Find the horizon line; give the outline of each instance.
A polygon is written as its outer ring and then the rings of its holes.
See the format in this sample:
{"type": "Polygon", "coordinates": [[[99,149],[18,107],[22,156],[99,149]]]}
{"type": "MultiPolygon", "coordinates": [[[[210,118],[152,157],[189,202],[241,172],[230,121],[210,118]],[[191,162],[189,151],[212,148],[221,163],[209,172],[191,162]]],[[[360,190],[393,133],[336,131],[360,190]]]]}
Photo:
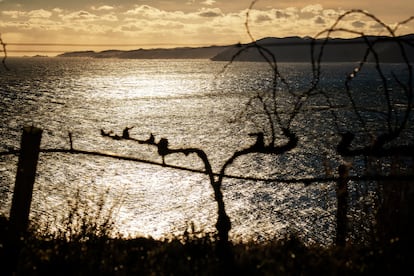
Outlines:
{"type": "Polygon", "coordinates": [[[13,42],[9,43],[5,42],[6,46],[69,46],[73,47],[82,46],[103,47],[109,47],[113,46],[122,47],[143,46],[169,46],[174,45],[181,46],[192,45],[197,46],[206,45],[201,43],[197,44],[171,43],[161,43],[129,44],[98,44],[78,43],[80,44],[74,43],[50,43],[46,42],[32,43],[17,43],[13,42]]]}
{"type": "MultiPolygon", "coordinates": [[[[235,43],[223,45],[215,44],[205,45],[207,44],[186,44],[180,43],[176,44],[166,43],[156,43],[134,44],[124,44],[120,43],[116,44],[101,44],[93,43],[95,44],[81,43],[51,43],[47,42],[31,43],[18,43],[12,42],[10,43],[3,43],[7,46],[52,47],[91,47],[106,48],[101,50],[93,49],[81,49],[77,50],[73,49],[59,49],[61,50],[53,49],[6,49],[6,53],[61,53],[79,51],[105,51],[116,50],[120,51],[137,50],[143,49],[142,47],[150,47],[145,49],[148,50],[167,49],[197,47],[195,48],[212,47],[226,47],[234,45],[238,45],[240,46],[249,44],[253,42],[244,43],[235,43]],[[117,49],[111,47],[119,47],[123,48],[127,47],[133,49],[117,49]],[[153,48],[157,46],[169,46],[164,48],[153,48]]],[[[260,44],[263,46],[284,46],[305,45],[309,43],[309,41],[294,42],[292,41],[284,41],[286,42],[275,43],[275,42],[260,44]]],[[[358,44],[362,41],[353,41],[351,40],[359,38],[361,37],[349,38],[333,38],[329,37],[328,39],[336,40],[334,44],[358,44]]],[[[303,37],[293,36],[281,38],[273,37],[268,37],[253,41],[258,42],[263,39],[270,38],[280,39],[299,38],[309,40],[313,39],[310,37],[303,37]]],[[[378,43],[390,41],[389,39],[378,39],[378,43]]],[[[407,42],[413,42],[414,39],[403,39],[407,42]]],[[[324,40],[327,38],[318,38],[314,40],[324,40]]],[[[386,37],[392,40],[393,37],[386,37]]],[[[387,36],[377,36],[383,38],[387,36]]],[[[398,38],[402,36],[395,36],[398,38]]],[[[319,45],[320,41],[317,42],[319,45]]]]}
{"type": "MultiPolygon", "coordinates": [[[[42,42],[8,42],[3,43],[7,46],[51,46],[49,47],[56,46],[81,47],[129,47],[152,46],[205,46],[207,45],[212,46],[225,46],[239,44],[248,44],[255,41],[241,43],[240,41],[233,43],[222,44],[190,43],[130,43],[118,43],[114,44],[106,43],[101,44],[95,43],[64,43],[42,42]]],[[[265,37],[255,40],[256,42],[263,39],[268,38],[284,39],[291,38],[305,38],[312,39],[312,37],[307,36],[303,37],[297,36],[289,36],[285,37],[265,37]]],[[[333,37],[329,37],[329,39],[343,39],[345,40],[357,38],[359,37],[347,38],[333,37]]],[[[324,36],[320,38],[315,38],[315,40],[326,39],[324,36]]],[[[392,37],[380,35],[376,37],[387,37],[392,38],[392,37]]],[[[402,36],[406,36],[411,34],[403,35],[402,36]]],[[[401,36],[396,36],[396,38],[401,37],[401,36]]],[[[368,37],[374,37],[369,35],[368,37]]]]}

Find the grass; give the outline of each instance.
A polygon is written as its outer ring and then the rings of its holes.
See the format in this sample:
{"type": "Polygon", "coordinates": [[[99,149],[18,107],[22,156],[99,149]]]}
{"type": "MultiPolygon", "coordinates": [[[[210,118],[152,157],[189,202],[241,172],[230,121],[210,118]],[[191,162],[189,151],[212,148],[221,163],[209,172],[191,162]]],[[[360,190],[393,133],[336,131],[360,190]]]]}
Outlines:
{"type": "Polygon", "coordinates": [[[216,233],[206,233],[194,229],[193,224],[181,235],[162,240],[141,237],[135,238],[127,238],[117,234],[113,221],[115,210],[120,202],[115,202],[113,206],[106,206],[106,193],[99,195],[92,201],[82,198],[80,189],[72,199],[68,199],[67,213],[53,223],[61,227],[45,229],[33,220],[23,240],[10,242],[9,220],[5,217],[0,215],[0,268],[8,267],[15,270],[15,275],[404,275],[411,270],[414,263],[413,208],[414,200],[400,196],[407,194],[412,183],[388,182],[383,184],[385,199],[383,203],[380,224],[375,227],[383,232],[368,231],[363,235],[376,235],[365,240],[371,243],[358,241],[353,239],[343,246],[306,245],[293,235],[281,239],[258,243],[253,242],[221,244],[217,239],[216,233]],[[405,209],[409,213],[397,212],[405,209]],[[10,252],[16,252],[15,258],[10,252]]]}
{"type": "MultiPolygon", "coordinates": [[[[62,236],[40,235],[36,229],[31,229],[21,244],[21,249],[17,262],[17,275],[181,275],[227,275],[231,274],[246,275],[392,275],[401,274],[412,266],[413,255],[412,250],[413,241],[396,239],[387,243],[361,247],[348,245],[344,247],[321,247],[317,245],[306,246],[293,237],[261,243],[232,243],[222,247],[213,234],[204,234],[187,231],[181,236],[163,240],[157,240],[149,238],[110,238],[105,232],[89,233],[82,238],[70,238],[62,236]]],[[[1,260],[10,262],[10,257],[6,251],[8,220],[2,216],[0,220],[0,252],[1,260]]]]}
{"type": "MultiPolygon", "coordinates": [[[[141,237],[129,238],[116,234],[113,220],[118,201],[107,207],[106,193],[97,196],[92,200],[83,199],[80,189],[72,199],[68,199],[67,214],[63,214],[49,229],[37,224],[33,218],[24,239],[12,242],[9,221],[5,216],[0,217],[0,267],[14,269],[16,275],[404,275],[411,270],[414,263],[414,237],[412,233],[414,218],[414,202],[412,197],[408,197],[412,182],[389,182],[381,183],[383,202],[377,220],[376,231],[367,231],[364,235],[374,235],[358,245],[358,240],[350,239],[345,246],[336,246],[306,245],[293,235],[281,239],[258,243],[252,242],[233,242],[223,245],[217,239],[216,233],[207,233],[195,230],[193,225],[181,235],[162,240],[141,237]]],[[[0,270],[1,275],[6,270],[0,270]]]]}

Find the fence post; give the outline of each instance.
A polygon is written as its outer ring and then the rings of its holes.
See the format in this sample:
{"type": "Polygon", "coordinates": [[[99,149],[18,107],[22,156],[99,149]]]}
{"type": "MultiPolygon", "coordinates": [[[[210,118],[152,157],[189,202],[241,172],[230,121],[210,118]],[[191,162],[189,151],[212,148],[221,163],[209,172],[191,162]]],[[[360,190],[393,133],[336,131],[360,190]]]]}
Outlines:
{"type": "Polygon", "coordinates": [[[338,168],[339,177],[337,189],[336,191],[337,201],[336,234],[336,246],[344,246],[346,241],[347,223],[347,208],[348,208],[347,204],[348,192],[347,187],[349,172],[349,167],[346,165],[340,165],[338,168]]]}
{"type": "Polygon", "coordinates": [[[21,145],[16,176],[12,202],[10,213],[10,221],[11,225],[18,234],[22,234],[26,231],[28,224],[32,194],[35,179],[37,163],[40,149],[40,145],[42,130],[33,126],[31,127],[24,127],[21,141],[21,145]]]}
{"type": "Polygon", "coordinates": [[[24,127],[22,137],[14,189],[9,219],[9,238],[6,245],[7,263],[6,274],[13,274],[17,268],[18,260],[21,247],[21,239],[26,233],[28,225],[31,201],[36,172],[37,163],[39,155],[42,130],[33,126],[31,127],[24,127]]]}

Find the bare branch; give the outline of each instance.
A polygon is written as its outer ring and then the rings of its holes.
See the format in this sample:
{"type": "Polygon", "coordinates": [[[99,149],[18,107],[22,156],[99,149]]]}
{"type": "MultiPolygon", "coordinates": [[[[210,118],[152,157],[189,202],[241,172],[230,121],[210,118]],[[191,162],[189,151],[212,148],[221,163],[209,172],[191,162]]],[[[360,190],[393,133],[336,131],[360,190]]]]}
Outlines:
{"type": "Polygon", "coordinates": [[[1,36],[1,32],[0,34],[0,45],[2,49],[3,55],[2,64],[5,69],[8,70],[8,68],[6,64],[7,55],[6,44],[3,40],[1,36]]]}

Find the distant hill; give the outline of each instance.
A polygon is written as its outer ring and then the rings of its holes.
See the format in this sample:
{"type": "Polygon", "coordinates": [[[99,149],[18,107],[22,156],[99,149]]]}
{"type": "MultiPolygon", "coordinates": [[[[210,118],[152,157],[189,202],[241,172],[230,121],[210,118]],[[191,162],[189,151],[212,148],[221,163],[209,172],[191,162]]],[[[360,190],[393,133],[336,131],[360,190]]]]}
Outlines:
{"type": "Polygon", "coordinates": [[[102,58],[110,58],[133,59],[209,59],[215,56],[229,47],[227,46],[212,46],[208,47],[198,47],[196,48],[184,47],[168,49],[141,49],[125,51],[117,50],[109,50],[98,52],[91,51],[69,52],[58,55],[61,57],[79,57],[102,58]]]}
{"type": "MultiPolygon", "coordinates": [[[[314,41],[314,57],[318,58],[319,53],[323,44],[325,45],[323,51],[322,61],[329,62],[356,62],[362,60],[368,47],[365,39],[372,43],[374,51],[378,54],[380,62],[402,62],[403,60],[399,46],[395,39],[393,41],[390,37],[375,36],[363,37],[349,39],[331,38],[326,41],[319,39],[314,41]]],[[[284,62],[311,62],[311,47],[312,39],[307,37],[303,38],[297,37],[287,37],[285,38],[266,38],[256,41],[257,44],[264,47],[273,54],[277,61],[284,62]]],[[[233,58],[237,61],[265,61],[265,59],[252,42],[251,44],[228,47],[228,48],[211,59],[215,61],[228,61],[233,58]]],[[[398,37],[399,41],[403,42],[407,55],[408,60],[414,62],[414,34],[409,35],[398,37]]],[[[373,54],[368,56],[368,61],[375,61],[373,54]]],[[[269,53],[263,52],[267,58],[271,58],[269,53]]]]}
{"type": "MultiPolygon", "coordinates": [[[[58,55],[62,57],[116,58],[127,59],[210,59],[214,61],[229,61],[233,59],[236,61],[265,61],[265,59],[254,45],[254,43],[224,46],[196,47],[198,48],[183,47],[168,49],[141,49],[125,51],[117,50],[109,50],[98,52],[91,51],[69,52],[58,55]]],[[[314,41],[315,49],[315,57],[317,57],[322,46],[325,47],[323,52],[322,61],[329,62],[355,62],[359,61],[363,58],[367,48],[366,40],[373,44],[373,48],[378,55],[381,62],[403,62],[398,43],[390,37],[380,36],[370,36],[349,39],[331,38],[326,41],[322,39],[314,41]]],[[[282,62],[311,62],[311,47],[312,39],[308,37],[292,37],[278,38],[268,37],[256,41],[257,44],[264,47],[275,56],[276,60],[282,62]]],[[[414,62],[414,34],[398,37],[404,46],[409,61],[414,62]]],[[[368,57],[368,61],[374,61],[374,57],[372,54],[368,57]]],[[[267,57],[271,56],[266,52],[267,57]]]]}

